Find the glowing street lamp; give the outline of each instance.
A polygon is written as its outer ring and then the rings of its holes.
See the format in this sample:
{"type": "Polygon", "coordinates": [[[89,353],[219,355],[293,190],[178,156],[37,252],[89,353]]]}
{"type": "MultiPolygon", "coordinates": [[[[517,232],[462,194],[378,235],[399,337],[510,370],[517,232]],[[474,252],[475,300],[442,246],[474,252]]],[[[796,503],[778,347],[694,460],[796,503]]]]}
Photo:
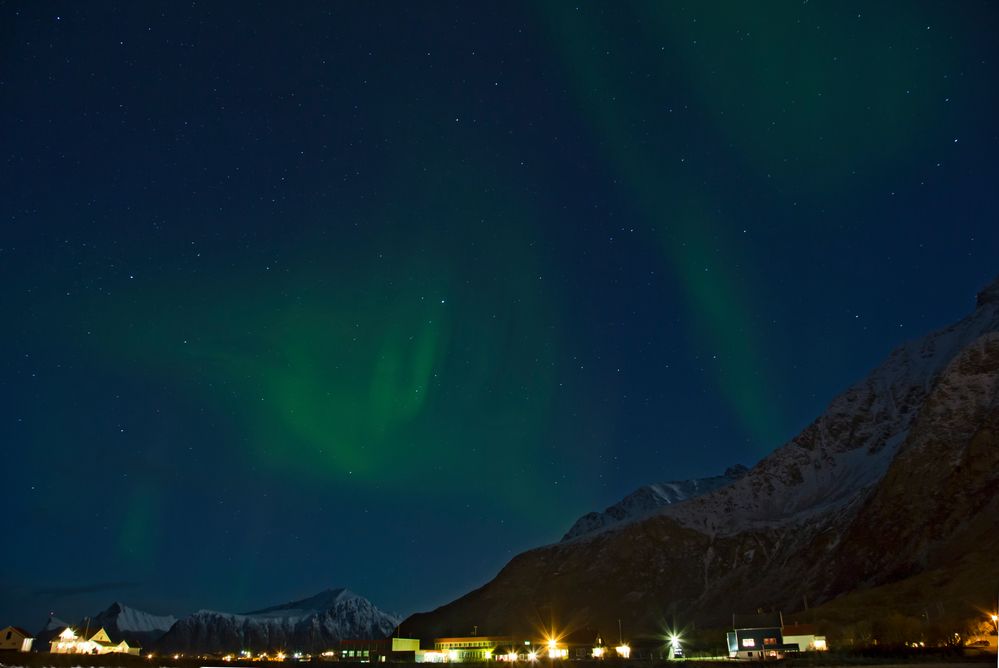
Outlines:
{"type": "Polygon", "coordinates": [[[668,637],[669,645],[669,659],[672,660],[683,658],[683,653],[680,634],[676,633],[670,633],[668,637]]]}

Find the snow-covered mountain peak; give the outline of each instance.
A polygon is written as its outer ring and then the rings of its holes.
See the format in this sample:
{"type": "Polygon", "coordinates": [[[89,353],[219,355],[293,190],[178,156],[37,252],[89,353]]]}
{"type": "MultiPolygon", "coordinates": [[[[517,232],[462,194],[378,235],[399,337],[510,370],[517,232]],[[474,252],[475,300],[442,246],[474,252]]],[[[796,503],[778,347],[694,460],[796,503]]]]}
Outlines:
{"type": "Polygon", "coordinates": [[[563,537],[562,542],[585,536],[589,536],[607,529],[639,520],[663,507],[687,501],[730,484],[746,475],[748,468],[742,465],[735,465],[726,469],[723,475],[706,478],[658,483],[643,486],[620,501],[601,512],[591,512],[578,519],[563,537]]]}
{"type": "Polygon", "coordinates": [[[329,589],[307,598],[240,614],[201,610],[177,622],[160,641],[160,649],[171,651],[230,651],[242,649],[275,649],[311,651],[328,649],[332,643],[345,638],[384,638],[400,623],[398,618],[380,610],[366,599],[343,588],[329,589]]]}
{"type": "Polygon", "coordinates": [[[334,608],[341,602],[359,597],[345,588],[329,588],[310,597],[246,613],[246,615],[264,615],[281,612],[302,611],[322,611],[334,608]]]}
{"type": "Polygon", "coordinates": [[[63,629],[69,626],[66,622],[54,616],[50,616],[47,621],[46,625],[44,626],[43,631],[55,631],[63,629]]]}
{"type": "Polygon", "coordinates": [[[835,398],[822,415],[798,435],[759,462],[745,477],[726,487],[697,498],[688,503],[663,508],[661,512],[692,528],[722,535],[754,526],[773,526],[846,507],[882,478],[936,383],[950,363],[984,335],[999,331],[999,280],[980,292],[977,309],[957,323],[897,347],[879,367],[835,398]]]}
{"type": "Polygon", "coordinates": [[[132,608],[116,600],[105,610],[93,618],[95,622],[109,627],[119,632],[148,633],[165,632],[177,621],[173,615],[156,615],[132,608]]]}

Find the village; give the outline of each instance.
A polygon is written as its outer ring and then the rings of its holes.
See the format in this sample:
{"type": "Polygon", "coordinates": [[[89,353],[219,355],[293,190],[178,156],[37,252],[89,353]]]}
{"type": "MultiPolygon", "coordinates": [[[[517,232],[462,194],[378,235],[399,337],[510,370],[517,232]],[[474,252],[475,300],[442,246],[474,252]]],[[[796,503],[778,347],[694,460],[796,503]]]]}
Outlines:
{"type": "MultiPolygon", "coordinates": [[[[640,662],[674,661],[697,658],[756,662],[780,660],[806,653],[813,656],[830,651],[825,637],[809,624],[786,624],[781,613],[733,614],[731,630],[726,633],[727,654],[720,656],[686,656],[683,632],[671,632],[661,638],[628,641],[621,634],[615,643],[583,631],[560,633],[553,628],[526,639],[505,635],[479,635],[475,627],[473,635],[428,639],[397,637],[341,640],[332,647],[319,652],[297,651],[293,648],[278,650],[244,649],[238,652],[218,654],[158,654],[110,635],[104,627],[81,629],[67,626],[57,631],[45,647],[22,627],[10,626],[0,630],[0,652],[87,656],[112,655],[157,661],[210,660],[236,665],[254,662],[436,663],[522,663],[528,665],[539,662],[640,662]]],[[[992,634],[976,635],[960,640],[968,656],[995,656],[997,641],[994,631],[999,617],[993,613],[982,623],[991,626],[992,634]]],[[[912,643],[912,649],[920,649],[921,643],[912,643]]]]}

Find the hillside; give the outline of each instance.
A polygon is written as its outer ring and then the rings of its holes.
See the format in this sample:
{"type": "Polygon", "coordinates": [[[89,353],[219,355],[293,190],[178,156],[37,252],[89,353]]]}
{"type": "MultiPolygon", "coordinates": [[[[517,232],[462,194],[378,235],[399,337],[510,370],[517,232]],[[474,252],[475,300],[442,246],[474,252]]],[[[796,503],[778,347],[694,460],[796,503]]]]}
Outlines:
{"type": "Polygon", "coordinates": [[[473,624],[491,634],[531,630],[554,619],[561,628],[593,626],[609,637],[617,634],[618,619],[631,637],[661,634],[667,618],[722,626],[733,612],[770,608],[791,611],[870,593],[876,597],[888,586],[919,578],[920,586],[907,591],[904,607],[925,607],[944,600],[954,618],[988,604],[999,583],[999,564],[981,555],[995,554],[999,520],[999,279],[979,294],[973,312],[953,325],[901,346],[866,377],[838,396],[812,424],[735,481],[708,493],[660,507],[643,519],[587,533],[516,556],[490,583],[432,612],[414,615],[403,623],[408,632],[425,637],[465,633],[473,624]],[[969,563],[975,563],[982,591],[968,590],[969,563]]]}

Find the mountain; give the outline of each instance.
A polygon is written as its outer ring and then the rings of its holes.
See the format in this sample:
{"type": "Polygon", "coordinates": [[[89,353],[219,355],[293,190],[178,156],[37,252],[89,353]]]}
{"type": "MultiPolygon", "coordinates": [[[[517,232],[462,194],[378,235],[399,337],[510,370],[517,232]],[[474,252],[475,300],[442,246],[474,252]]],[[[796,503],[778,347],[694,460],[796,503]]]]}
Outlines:
{"type": "Polygon", "coordinates": [[[36,650],[47,651],[50,641],[56,637],[61,631],[69,625],[62,620],[50,615],[45,625],[35,636],[34,646],[36,650]]]}
{"type": "Polygon", "coordinates": [[[157,643],[158,650],[168,652],[203,652],[216,653],[250,651],[294,651],[317,652],[330,648],[336,641],[346,638],[382,638],[391,634],[399,619],[380,610],[367,600],[345,589],[329,589],[309,598],[239,614],[202,610],[178,621],[157,643]]]}
{"type": "Polygon", "coordinates": [[[675,481],[646,485],[600,513],[592,512],[585,515],[576,521],[561,540],[566,541],[648,516],[664,506],[688,500],[715,490],[732,483],[745,475],[748,470],[745,466],[736,465],[726,470],[723,475],[705,478],[681,481],[675,481]]]}
{"type": "Polygon", "coordinates": [[[813,423],[736,480],[713,491],[659,507],[636,521],[614,523],[514,557],[491,582],[432,612],[414,615],[403,623],[408,632],[427,637],[459,633],[474,623],[486,634],[513,633],[553,621],[564,627],[594,626],[606,637],[616,637],[619,619],[629,636],[662,635],[665,618],[723,627],[733,612],[775,609],[795,613],[826,602],[846,618],[857,618],[882,604],[888,614],[955,619],[977,615],[973,606],[988,607],[999,583],[999,563],[993,557],[999,547],[999,279],[978,294],[974,311],[953,325],[901,346],[866,377],[837,396],[813,423]]]}
{"type": "Polygon", "coordinates": [[[172,616],[158,616],[128,607],[119,602],[114,602],[111,606],[88,620],[84,620],[79,623],[79,628],[97,629],[103,627],[114,641],[125,640],[130,646],[147,647],[159,639],[177,620],[172,616]]]}

